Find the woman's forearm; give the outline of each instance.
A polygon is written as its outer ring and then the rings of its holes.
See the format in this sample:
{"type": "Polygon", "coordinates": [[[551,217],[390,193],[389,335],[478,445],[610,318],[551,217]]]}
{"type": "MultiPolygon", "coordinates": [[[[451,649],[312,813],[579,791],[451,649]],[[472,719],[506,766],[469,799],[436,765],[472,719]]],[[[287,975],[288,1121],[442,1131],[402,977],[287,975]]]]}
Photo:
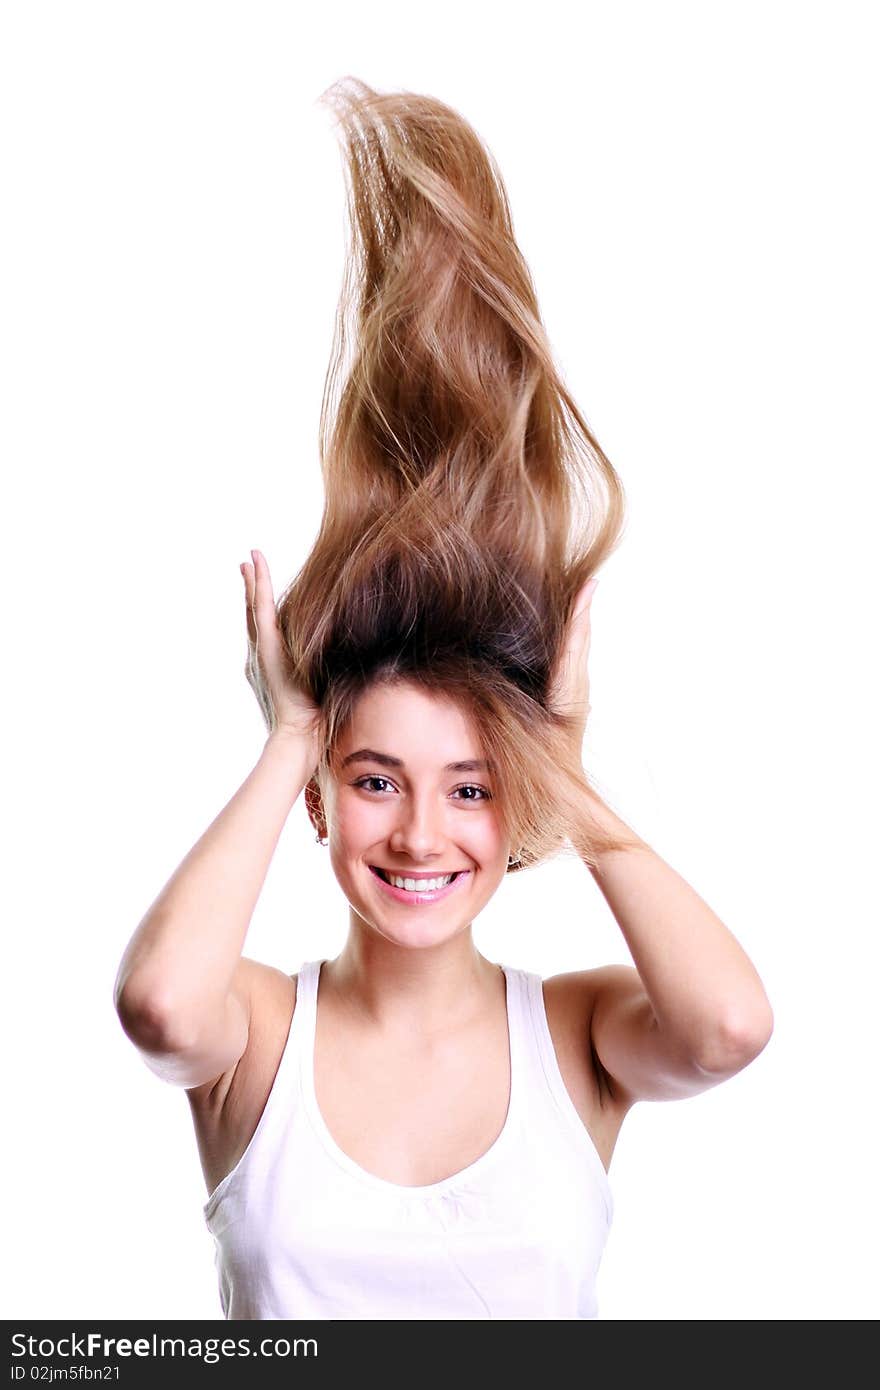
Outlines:
{"type": "MultiPolygon", "coordinates": [[[[756,968],[730,931],[692,887],[638,836],[639,844],[634,848],[599,855],[598,869],[589,868],[621,930],[661,1028],[668,1036],[677,1038],[705,1066],[722,1065],[732,1056],[763,1046],[772,1031],[774,1015],[756,968]]],[[[590,791],[592,815],[616,835],[633,836],[632,830],[590,791]]]]}
{"type": "Polygon", "coordinates": [[[116,1009],[130,1024],[142,1018],[152,1027],[197,1029],[201,1018],[225,999],[242,953],[246,934],[286,819],[314,770],[309,740],[286,731],[270,734],[255,768],[187,855],[149,909],[128,944],[118,970],[114,990],[116,1009]]]}

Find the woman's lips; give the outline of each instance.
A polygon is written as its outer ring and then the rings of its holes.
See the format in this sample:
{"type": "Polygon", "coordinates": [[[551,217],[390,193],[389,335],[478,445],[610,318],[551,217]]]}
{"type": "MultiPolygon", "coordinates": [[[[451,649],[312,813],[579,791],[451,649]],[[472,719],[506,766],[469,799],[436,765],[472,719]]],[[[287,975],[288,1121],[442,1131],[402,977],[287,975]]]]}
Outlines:
{"type": "Polygon", "coordinates": [[[470,877],[470,871],[459,872],[452,882],[441,888],[430,891],[411,891],[393,886],[385,881],[376,871],[373,866],[369,866],[374,879],[379,887],[387,894],[398,901],[411,905],[424,904],[435,902],[448,896],[470,877]]]}

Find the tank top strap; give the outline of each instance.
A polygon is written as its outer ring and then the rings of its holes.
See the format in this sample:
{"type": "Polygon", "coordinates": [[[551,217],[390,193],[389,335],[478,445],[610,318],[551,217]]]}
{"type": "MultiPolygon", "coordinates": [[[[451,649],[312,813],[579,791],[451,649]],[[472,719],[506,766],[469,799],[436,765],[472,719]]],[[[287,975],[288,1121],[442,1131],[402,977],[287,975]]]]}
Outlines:
{"type": "Polygon", "coordinates": [[[299,1009],[300,993],[301,988],[304,1006],[303,1013],[315,1012],[315,1007],[317,995],[317,986],[320,966],[324,963],[323,958],[302,962],[298,975],[297,1009],[299,1009]]]}
{"type": "Polygon", "coordinates": [[[511,1074],[511,1094],[517,1096],[527,1083],[527,1072],[531,1065],[530,1025],[527,977],[526,972],[516,967],[502,965],[506,982],[511,1074]]]}
{"type": "Polygon", "coordinates": [[[297,991],[292,1033],[299,1051],[312,1051],[316,1028],[318,983],[320,967],[324,963],[323,958],[302,962],[297,977],[297,991]]]}
{"type": "Polygon", "coordinates": [[[548,1022],[544,997],[542,976],[536,972],[520,970],[524,1008],[524,1027],[523,1048],[528,1069],[531,1074],[533,1084],[537,1083],[550,1092],[563,1111],[567,1112],[571,1102],[560,1073],[554,1045],[548,1022]]]}
{"type": "Polygon", "coordinates": [[[524,1088],[531,1086],[551,1097],[557,1114],[592,1167],[605,1199],[609,1223],[613,1213],[614,1200],[607,1171],[591,1135],[576,1109],[563,1078],[548,1021],[544,997],[542,976],[538,973],[521,970],[522,989],[526,1004],[527,1024],[524,1030],[524,1088]]]}

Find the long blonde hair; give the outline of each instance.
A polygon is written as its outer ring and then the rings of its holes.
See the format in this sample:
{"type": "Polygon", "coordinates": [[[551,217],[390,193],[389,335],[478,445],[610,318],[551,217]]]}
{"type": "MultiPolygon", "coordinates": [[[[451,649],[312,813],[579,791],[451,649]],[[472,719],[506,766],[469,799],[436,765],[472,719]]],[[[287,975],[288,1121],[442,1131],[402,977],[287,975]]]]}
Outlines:
{"type": "Polygon", "coordinates": [[[570,735],[570,718],[549,704],[551,676],[577,594],[619,542],[624,520],[623,486],[560,377],[544,330],[530,273],[514,238],[507,196],[497,164],[474,130],[457,112],[433,97],[407,92],[381,93],[349,77],[321,94],[335,112],[344,156],[350,241],[321,410],[320,456],[326,502],[319,531],[308,558],[277,603],[279,624],[296,676],[322,711],[318,784],[338,772],[338,747],[360,697],[374,682],[412,681],[433,695],[452,697],[472,720],[493,771],[496,808],[522,868],[547,859],[574,838],[590,863],[600,851],[622,846],[591,821],[587,777],[570,735]]]}

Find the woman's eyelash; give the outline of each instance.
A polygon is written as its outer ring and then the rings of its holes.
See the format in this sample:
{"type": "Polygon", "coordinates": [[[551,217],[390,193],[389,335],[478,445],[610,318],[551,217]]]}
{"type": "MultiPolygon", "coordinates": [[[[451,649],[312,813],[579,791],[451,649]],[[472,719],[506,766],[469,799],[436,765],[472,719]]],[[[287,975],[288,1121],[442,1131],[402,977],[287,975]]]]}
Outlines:
{"type": "MultiPolygon", "coordinates": [[[[477,784],[463,784],[453,789],[454,791],[473,790],[478,791],[482,793],[482,798],[477,798],[476,800],[482,799],[492,799],[492,794],[485,788],[477,784]]],[[[368,775],[354,782],[353,786],[360,787],[369,782],[385,782],[391,785],[390,780],[379,775],[368,775]]],[[[462,799],[469,801],[475,800],[471,797],[462,799]]]]}

